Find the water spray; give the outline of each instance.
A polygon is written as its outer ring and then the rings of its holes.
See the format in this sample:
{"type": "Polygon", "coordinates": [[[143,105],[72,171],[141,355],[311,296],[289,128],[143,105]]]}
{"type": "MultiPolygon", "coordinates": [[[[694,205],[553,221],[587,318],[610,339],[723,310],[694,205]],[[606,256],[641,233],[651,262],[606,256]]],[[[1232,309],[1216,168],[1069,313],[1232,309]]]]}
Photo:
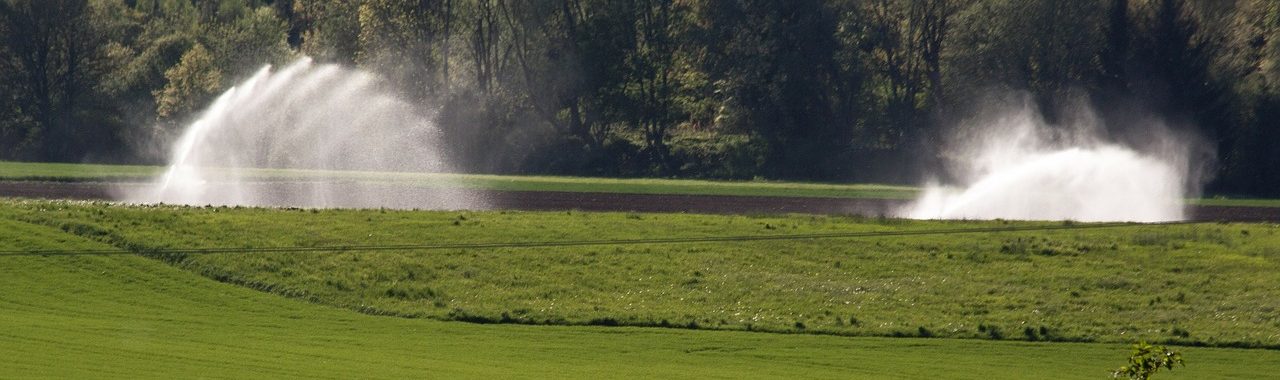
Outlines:
{"type": "Polygon", "coordinates": [[[128,201],[148,203],[321,207],[476,208],[481,201],[464,191],[443,183],[432,184],[431,191],[365,183],[323,173],[361,172],[432,173],[449,172],[452,168],[442,151],[440,131],[421,108],[402,100],[383,88],[376,75],[332,65],[317,65],[305,57],[277,71],[267,65],[246,80],[225,91],[187,127],[173,145],[168,168],[158,180],[146,188],[129,191],[123,198],[128,201]],[[287,179],[260,175],[264,169],[304,169],[313,175],[287,179]]]}
{"type": "Polygon", "coordinates": [[[969,134],[959,138],[950,153],[956,164],[952,171],[960,180],[959,186],[927,185],[917,200],[899,212],[904,217],[919,219],[992,219],[1161,222],[1183,220],[1188,171],[1186,142],[1159,152],[1146,152],[1103,138],[1095,125],[1056,127],[1047,125],[1031,107],[1024,108],[967,130],[969,134]]]}

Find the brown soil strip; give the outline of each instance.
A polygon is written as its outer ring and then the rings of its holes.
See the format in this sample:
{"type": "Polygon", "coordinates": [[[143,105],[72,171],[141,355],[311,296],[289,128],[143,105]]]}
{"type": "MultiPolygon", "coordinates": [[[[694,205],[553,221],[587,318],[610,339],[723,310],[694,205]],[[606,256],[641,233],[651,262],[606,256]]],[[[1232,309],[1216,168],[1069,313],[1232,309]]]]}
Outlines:
{"type": "MultiPolygon", "coordinates": [[[[788,213],[852,215],[876,217],[888,215],[908,202],[901,200],[829,198],[648,194],[600,193],[537,191],[502,191],[479,190],[467,192],[487,204],[486,209],[552,211],[565,210],[640,212],[673,212],[731,214],[781,214],[788,213]]],[[[47,199],[116,200],[123,190],[143,186],[135,183],[0,181],[0,196],[47,199]]],[[[1251,222],[1258,221],[1280,222],[1280,208],[1224,206],[1186,206],[1190,220],[1251,222]]],[[[385,206],[397,208],[421,208],[425,209],[454,208],[431,200],[433,195],[446,190],[418,187],[346,183],[326,185],[346,187],[345,191],[393,191],[401,201],[385,206]]],[[[277,195],[266,201],[275,204],[290,204],[289,195],[307,187],[306,183],[266,182],[251,185],[265,187],[265,193],[277,195]]],[[[370,203],[359,207],[378,207],[382,205],[370,203]]]]}

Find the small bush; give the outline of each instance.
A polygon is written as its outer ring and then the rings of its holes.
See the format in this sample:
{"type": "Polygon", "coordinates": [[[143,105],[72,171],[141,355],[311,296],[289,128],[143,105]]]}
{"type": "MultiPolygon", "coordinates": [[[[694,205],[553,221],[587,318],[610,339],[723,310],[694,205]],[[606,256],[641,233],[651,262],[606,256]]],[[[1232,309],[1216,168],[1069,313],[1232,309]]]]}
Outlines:
{"type": "MultiPolygon", "coordinates": [[[[593,319],[588,322],[589,325],[602,326],[618,326],[621,324],[616,319],[607,317],[602,318],[597,318],[593,319]]],[[[689,328],[696,328],[696,324],[694,324],[689,328]]]]}
{"type": "Polygon", "coordinates": [[[980,324],[978,327],[978,331],[981,333],[985,333],[989,338],[995,340],[999,340],[1004,338],[1003,332],[996,326],[988,326],[984,324],[980,324]]]}
{"type": "Polygon", "coordinates": [[[1162,368],[1172,370],[1175,365],[1185,366],[1181,353],[1173,351],[1163,346],[1153,346],[1143,342],[1133,345],[1134,350],[1129,359],[1129,364],[1114,370],[1112,374],[1113,378],[1125,378],[1133,380],[1147,380],[1162,368]]]}
{"type": "Polygon", "coordinates": [[[677,169],[675,174],[685,177],[692,177],[738,179],[750,179],[761,174],[761,167],[767,154],[768,149],[764,141],[749,135],[736,135],[726,134],[714,136],[691,133],[675,134],[668,143],[670,151],[669,158],[677,169]]]}
{"type": "Polygon", "coordinates": [[[924,326],[920,326],[919,328],[918,326],[918,336],[921,337],[927,338],[935,336],[933,332],[925,327],[924,326]]]}

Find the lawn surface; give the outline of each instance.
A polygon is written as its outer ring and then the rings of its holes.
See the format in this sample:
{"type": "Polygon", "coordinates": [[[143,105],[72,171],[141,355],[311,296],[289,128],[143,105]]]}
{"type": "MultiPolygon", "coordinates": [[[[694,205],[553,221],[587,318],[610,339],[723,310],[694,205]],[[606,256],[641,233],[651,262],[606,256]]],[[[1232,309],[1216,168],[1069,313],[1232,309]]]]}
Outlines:
{"type": "MultiPolygon", "coordinates": [[[[185,377],[230,378],[415,378],[422,377],[693,378],[954,378],[959,379],[1100,378],[1122,363],[1128,349],[1120,345],[905,338],[853,338],[832,336],[647,328],[486,325],[374,316],[290,299],[214,281],[154,260],[132,255],[111,256],[3,256],[0,268],[0,346],[0,377],[41,378],[162,378],[185,377]]],[[[1169,379],[1262,378],[1280,372],[1280,351],[1178,347],[1187,357],[1188,366],[1160,377],[1169,379]]],[[[0,250],[109,249],[106,245],[55,228],[0,218],[0,250]]]]}
{"type": "MultiPolygon", "coordinates": [[[[366,313],[433,319],[536,324],[665,326],[866,336],[923,336],[990,339],[1116,342],[1147,341],[1242,347],[1280,347],[1280,289],[1273,285],[1280,266],[1280,226],[1259,224],[1186,224],[1069,230],[861,238],[558,247],[183,255],[165,255],[171,262],[211,278],[366,313]]],[[[0,217],[53,227],[135,252],[153,252],[169,248],[331,246],[592,240],[830,233],[1047,225],[1043,223],[901,221],[818,216],[746,216],[555,212],[425,212],[365,210],[290,210],[227,208],[144,207],[65,202],[11,201],[0,208],[0,217]]]]}
{"type": "MultiPolygon", "coordinates": [[[[870,184],[842,184],[754,181],[681,180],[669,179],[626,179],[550,176],[511,176],[497,175],[304,170],[287,169],[248,169],[239,171],[238,175],[257,180],[291,180],[295,179],[382,182],[429,187],[455,187],[488,190],[513,191],[544,191],[708,195],[851,198],[912,199],[918,190],[914,187],[870,184]]],[[[164,167],[87,164],[35,163],[0,161],[0,180],[93,181],[145,181],[163,174],[164,167]]],[[[230,175],[229,171],[216,174],[230,175]]]]}
{"type": "MultiPolygon", "coordinates": [[[[455,187],[486,190],[515,191],[545,191],[660,194],[801,197],[875,199],[914,199],[919,189],[912,186],[869,184],[808,183],[800,182],[691,180],[673,179],[625,179],[557,176],[527,176],[340,171],[269,169],[246,169],[238,173],[250,179],[266,181],[304,179],[373,182],[385,182],[424,187],[455,187]]],[[[0,161],[0,180],[83,181],[147,181],[164,173],[164,167],[153,166],[50,163],[39,163],[0,161]]],[[[1189,199],[1188,204],[1211,206],[1280,207],[1280,199],[1259,199],[1224,197],[1189,199]]]]}

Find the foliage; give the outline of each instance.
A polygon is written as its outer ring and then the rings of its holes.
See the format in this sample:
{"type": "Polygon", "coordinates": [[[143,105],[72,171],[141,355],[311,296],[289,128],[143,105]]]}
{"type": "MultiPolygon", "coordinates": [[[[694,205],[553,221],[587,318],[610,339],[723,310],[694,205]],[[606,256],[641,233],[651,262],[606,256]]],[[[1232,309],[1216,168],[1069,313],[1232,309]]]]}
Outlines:
{"type": "Polygon", "coordinates": [[[761,139],[742,135],[715,135],[692,133],[679,133],[670,138],[670,160],[681,165],[674,171],[678,176],[695,178],[699,177],[714,178],[747,179],[762,177],[763,173],[759,171],[768,148],[761,139]]]}
{"type": "Polygon", "coordinates": [[[333,62],[354,66],[360,45],[359,38],[361,27],[359,19],[359,1],[349,0],[336,1],[314,0],[312,1],[281,1],[280,5],[292,3],[292,7],[285,12],[286,18],[291,21],[290,44],[297,46],[302,53],[324,61],[333,62]]]}
{"type": "Polygon", "coordinates": [[[166,86],[156,94],[157,108],[157,114],[161,117],[168,117],[191,112],[196,108],[210,100],[221,85],[221,72],[215,67],[213,57],[203,45],[197,44],[181,56],[179,64],[165,71],[166,86]]]}
{"type": "Polygon", "coordinates": [[[263,65],[280,63],[291,54],[284,38],[287,28],[285,21],[278,18],[274,10],[265,6],[253,8],[243,6],[242,10],[235,12],[228,10],[220,11],[220,17],[229,18],[226,22],[208,26],[211,35],[206,43],[213,48],[220,70],[231,73],[245,73],[260,69],[263,65]]]}
{"type": "Polygon", "coordinates": [[[302,55],[376,72],[407,99],[435,113],[451,156],[465,172],[633,175],[910,182],[945,161],[938,144],[964,120],[1010,93],[1030,95],[1051,123],[1074,117],[1086,106],[1111,135],[1145,144],[1154,123],[1207,142],[1194,158],[1205,163],[1212,193],[1262,196],[1280,194],[1276,120],[1280,107],[1280,11],[1273,0],[1194,2],[1183,0],[1054,1],[1050,0],[806,0],[793,2],[677,0],[438,0],[409,2],[380,0],[3,0],[0,12],[0,119],[0,159],[155,162],[150,153],[173,138],[167,132],[192,116],[208,97],[263,66],[302,55]],[[192,64],[182,58],[201,45],[209,56],[203,90],[191,96],[192,64]],[[749,140],[728,170],[705,162],[707,151],[749,140]],[[690,150],[690,134],[712,145],[690,150]]]}
{"type": "Polygon", "coordinates": [[[0,29],[5,32],[0,41],[0,76],[0,82],[6,82],[0,106],[10,117],[0,123],[4,130],[0,134],[8,137],[5,149],[19,152],[28,151],[32,157],[51,159],[72,154],[83,144],[103,142],[95,139],[111,133],[94,129],[82,130],[79,125],[100,108],[95,84],[106,71],[98,65],[103,36],[91,21],[100,19],[93,14],[99,9],[82,0],[4,0],[0,4],[0,29]]]}
{"type": "Polygon", "coordinates": [[[1133,352],[1129,360],[1129,365],[1120,367],[1113,372],[1113,377],[1118,379],[1122,377],[1135,380],[1147,380],[1162,368],[1172,371],[1175,365],[1185,366],[1181,352],[1170,351],[1167,347],[1151,345],[1141,341],[1133,346],[1133,352]]]}

